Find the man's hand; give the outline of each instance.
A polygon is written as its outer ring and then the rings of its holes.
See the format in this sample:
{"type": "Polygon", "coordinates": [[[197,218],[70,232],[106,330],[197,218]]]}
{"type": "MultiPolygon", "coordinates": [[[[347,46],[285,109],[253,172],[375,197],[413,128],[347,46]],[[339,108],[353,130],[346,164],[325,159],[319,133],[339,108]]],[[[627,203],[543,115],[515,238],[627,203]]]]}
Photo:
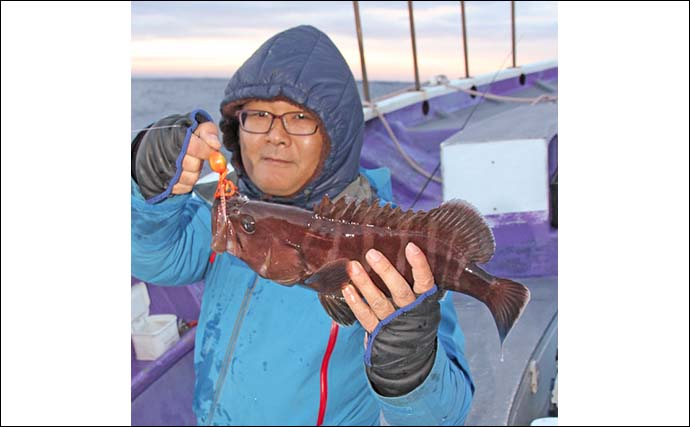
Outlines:
{"type": "Polygon", "coordinates": [[[364,360],[367,375],[374,389],[380,394],[386,396],[401,396],[410,392],[424,381],[433,367],[437,349],[437,332],[441,317],[439,301],[442,294],[435,286],[432,272],[426,257],[418,247],[411,243],[406,246],[406,257],[411,266],[414,283],[412,287],[381,253],[373,249],[368,252],[366,257],[369,264],[390,290],[392,303],[377,287],[359,263],[355,261],[350,263],[348,272],[356,288],[348,284],[342,289],[347,303],[368,334],[364,360]],[[364,298],[359,295],[357,288],[364,298]]]}
{"type": "Polygon", "coordinates": [[[348,272],[353,283],[365,298],[367,302],[362,299],[356,289],[351,285],[347,285],[343,290],[346,301],[361,324],[370,334],[380,321],[393,313],[397,308],[406,306],[414,302],[419,295],[430,290],[434,285],[434,278],[425,255],[414,243],[408,243],[405,249],[405,255],[412,268],[414,283],[413,288],[386,258],[379,251],[372,249],[367,252],[366,257],[369,264],[387,286],[392,296],[395,307],[373,282],[358,261],[351,261],[348,272]]]}
{"type": "Polygon", "coordinates": [[[202,110],[195,110],[189,113],[170,115],[156,122],[148,129],[141,132],[132,143],[132,177],[138,185],[143,196],[149,203],[156,203],[173,194],[185,194],[190,192],[198,180],[204,161],[215,151],[219,151],[221,146],[218,136],[218,128],[211,120],[210,115],[202,110]]]}
{"type": "Polygon", "coordinates": [[[218,135],[218,128],[214,123],[209,121],[200,124],[191,137],[187,151],[182,162],[182,173],[177,183],[172,187],[172,194],[185,194],[191,192],[193,187],[199,179],[203,164],[214,151],[220,151],[221,145],[218,135]]]}

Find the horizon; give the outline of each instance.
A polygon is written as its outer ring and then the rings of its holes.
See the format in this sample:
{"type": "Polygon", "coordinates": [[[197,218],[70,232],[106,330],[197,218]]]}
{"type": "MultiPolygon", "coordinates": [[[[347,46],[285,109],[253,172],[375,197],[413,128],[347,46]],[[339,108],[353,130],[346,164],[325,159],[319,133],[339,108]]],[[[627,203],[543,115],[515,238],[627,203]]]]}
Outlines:
{"type": "MultiPolygon", "coordinates": [[[[340,50],[357,80],[362,81],[359,53],[352,1],[331,2],[131,2],[131,77],[139,79],[190,78],[227,79],[266,40],[278,32],[299,25],[313,25],[327,34],[340,50]]],[[[369,81],[414,82],[414,73],[408,12],[406,2],[359,2],[366,67],[369,81]]],[[[436,75],[464,76],[464,63],[459,2],[434,1],[413,3],[419,75],[422,82],[436,75]]],[[[510,2],[466,2],[467,41],[470,75],[474,76],[494,71],[501,67],[510,65],[511,41],[510,2]]],[[[527,2],[516,2],[516,48],[517,66],[557,58],[557,2],[527,2]]]]}
{"type": "MultiPolygon", "coordinates": [[[[139,76],[133,75],[130,78],[140,80],[180,80],[184,79],[201,80],[226,80],[230,77],[206,76],[190,76],[164,75],[160,76],[152,75],[143,75],[139,76]]],[[[368,80],[369,83],[405,83],[414,84],[414,80],[368,80]]],[[[362,83],[362,80],[358,79],[354,79],[358,83],[362,83]]]]}

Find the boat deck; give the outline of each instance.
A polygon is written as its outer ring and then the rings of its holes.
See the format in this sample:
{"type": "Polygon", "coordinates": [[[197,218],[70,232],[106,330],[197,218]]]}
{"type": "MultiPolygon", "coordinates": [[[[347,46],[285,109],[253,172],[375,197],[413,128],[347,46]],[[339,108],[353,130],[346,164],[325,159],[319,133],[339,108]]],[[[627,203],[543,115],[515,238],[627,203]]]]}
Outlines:
{"type": "MultiPolygon", "coordinates": [[[[557,305],[558,289],[556,276],[517,279],[531,290],[531,299],[520,319],[506,339],[503,353],[504,359],[502,363],[498,335],[494,321],[487,307],[477,300],[463,294],[453,293],[452,295],[466,339],[466,354],[475,383],[476,389],[470,413],[465,425],[528,425],[531,419],[524,419],[524,406],[533,404],[527,401],[531,397],[546,393],[550,395],[556,362],[554,353],[557,345],[557,305]],[[536,360],[540,372],[537,381],[537,393],[533,393],[529,388],[530,375],[527,371],[532,360],[536,360]],[[528,390],[520,390],[527,386],[528,390]]],[[[533,408],[546,415],[549,408],[533,408]]]]}

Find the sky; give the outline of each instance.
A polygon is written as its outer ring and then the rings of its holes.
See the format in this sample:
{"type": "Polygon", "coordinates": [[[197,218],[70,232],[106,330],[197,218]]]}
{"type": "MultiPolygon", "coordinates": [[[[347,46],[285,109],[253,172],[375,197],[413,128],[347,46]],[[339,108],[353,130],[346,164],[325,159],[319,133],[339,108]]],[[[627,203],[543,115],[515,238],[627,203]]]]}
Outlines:
{"type": "MultiPolygon", "coordinates": [[[[313,25],[326,33],[341,51],[357,79],[362,79],[353,6],[352,1],[318,2],[185,2],[143,2],[132,2],[131,29],[132,77],[228,77],[266,40],[280,31],[303,24],[313,25]]],[[[414,81],[414,71],[407,2],[359,1],[367,73],[370,80],[414,81]]],[[[413,3],[419,74],[422,81],[443,73],[451,78],[464,77],[460,1],[430,1],[413,3]]],[[[470,1],[465,3],[470,75],[477,75],[492,72],[511,65],[511,10],[509,1],[484,2],[470,1]]],[[[517,65],[539,61],[557,59],[557,2],[516,1],[517,65]]]]}

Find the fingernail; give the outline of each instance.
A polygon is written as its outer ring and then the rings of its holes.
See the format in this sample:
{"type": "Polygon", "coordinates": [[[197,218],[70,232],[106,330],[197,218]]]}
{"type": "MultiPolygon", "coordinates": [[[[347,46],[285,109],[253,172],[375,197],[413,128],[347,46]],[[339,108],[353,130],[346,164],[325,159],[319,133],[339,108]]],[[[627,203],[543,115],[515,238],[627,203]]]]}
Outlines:
{"type": "Polygon", "coordinates": [[[358,275],[362,273],[362,268],[358,262],[355,261],[351,263],[351,270],[353,275],[358,275]]]}
{"type": "Polygon", "coordinates": [[[376,250],[373,249],[369,251],[366,256],[369,261],[373,262],[377,262],[382,259],[380,258],[382,257],[380,253],[376,250]]]}
{"type": "Polygon", "coordinates": [[[421,251],[414,243],[410,242],[407,246],[411,254],[419,254],[421,251]]]}
{"type": "Polygon", "coordinates": [[[343,295],[344,295],[348,302],[353,303],[355,302],[355,298],[353,292],[350,287],[349,285],[347,286],[345,286],[342,290],[343,295]]]}

